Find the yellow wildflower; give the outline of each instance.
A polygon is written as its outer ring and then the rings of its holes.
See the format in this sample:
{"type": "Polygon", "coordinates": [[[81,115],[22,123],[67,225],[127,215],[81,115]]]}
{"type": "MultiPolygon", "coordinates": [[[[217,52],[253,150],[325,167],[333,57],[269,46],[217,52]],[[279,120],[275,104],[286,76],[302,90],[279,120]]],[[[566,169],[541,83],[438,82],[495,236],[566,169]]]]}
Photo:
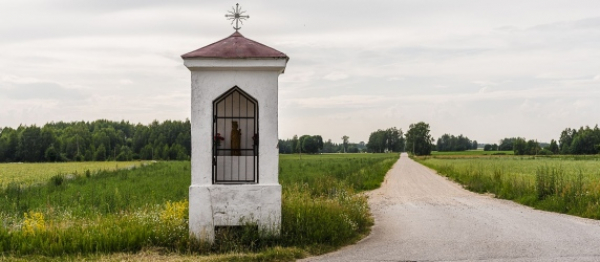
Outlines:
{"type": "Polygon", "coordinates": [[[46,230],[46,227],[43,213],[30,211],[29,213],[24,213],[24,222],[23,220],[22,230],[25,235],[33,235],[38,232],[42,232],[46,230]]]}

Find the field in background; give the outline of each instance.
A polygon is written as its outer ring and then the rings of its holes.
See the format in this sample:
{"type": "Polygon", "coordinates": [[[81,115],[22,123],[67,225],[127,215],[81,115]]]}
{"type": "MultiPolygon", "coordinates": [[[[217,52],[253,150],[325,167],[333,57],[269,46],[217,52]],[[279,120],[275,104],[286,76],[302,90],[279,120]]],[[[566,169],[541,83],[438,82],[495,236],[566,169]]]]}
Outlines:
{"type": "Polygon", "coordinates": [[[280,237],[272,236],[251,230],[225,232],[219,235],[214,245],[208,245],[189,238],[187,223],[187,200],[190,181],[190,162],[161,162],[128,170],[85,172],[67,178],[62,172],[42,175],[46,179],[44,183],[10,183],[0,191],[0,254],[11,259],[38,260],[40,255],[44,259],[102,259],[116,252],[138,252],[142,250],[158,250],[178,256],[190,256],[198,260],[198,255],[219,254],[215,260],[248,259],[258,261],[270,260],[289,261],[309,254],[319,254],[353,242],[367,233],[373,222],[368,211],[367,199],[357,192],[378,187],[389,169],[398,160],[398,154],[342,154],[332,155],[282,155],[280,159],[280,182],[283,188],[282,209],[282,231],[280,237]]]}
{"type": "Polygon", "coordinates": [[[29,183],[45,181],[53,176],[60,174],[66,175],[68,174],[81,175],[88,171],[94,173],[101,170],[112,170],[135,167],[146,163],[150,163],[150,161],[127,161],[123,162],[111,161],[109,162],[70,162],[48,163],[0,163],[0,184],[5,186],[12,182],[29,184],[29,183]]]}
{"type": "Polygon", "coordinates": [[[468,151],[452,152],[445,152],[433,151],[431,152],[432,156],[466,156],[487,155],[514,155],[514,151],[493,151],[473,150],[466,150],[468,151]]]}
{"type": "Polygon", "coordinates": [[[450,155],[440,156],[416,157],[415,160],[462,184],[469,190],[482,193],[493,193],[496,197],[511,200],[540,209],[574,215],[589,218],[600,219],[600,156],[557,156],[545,157],[523,156],[503,156],[467,157],[459,154],[454,156],[450,155]]]}

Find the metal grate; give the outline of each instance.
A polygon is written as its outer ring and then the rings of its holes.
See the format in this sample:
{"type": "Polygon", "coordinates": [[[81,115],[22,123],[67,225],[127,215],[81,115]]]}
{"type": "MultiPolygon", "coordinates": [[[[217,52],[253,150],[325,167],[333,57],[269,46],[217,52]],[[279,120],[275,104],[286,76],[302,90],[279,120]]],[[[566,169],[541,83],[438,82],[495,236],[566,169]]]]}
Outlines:
{"type": "Polygon", "coordinates": [[[238,87],[235,86],[213,101],[213,183],[258,183],[258,105],[257,100],[253,98],[238,87]]]}

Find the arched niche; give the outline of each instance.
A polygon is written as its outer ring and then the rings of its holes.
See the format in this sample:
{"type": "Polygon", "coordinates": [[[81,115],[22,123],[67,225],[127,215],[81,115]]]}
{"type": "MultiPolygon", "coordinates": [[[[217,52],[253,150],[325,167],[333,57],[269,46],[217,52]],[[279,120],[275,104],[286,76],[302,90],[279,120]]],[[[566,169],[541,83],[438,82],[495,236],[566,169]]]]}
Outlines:
{"type": "Polygon", "coordinates": [[[235,86],[226,92],[213,101],[213,184],[221,184],[258,183],[258,101],[238,87],[235,86]]]}

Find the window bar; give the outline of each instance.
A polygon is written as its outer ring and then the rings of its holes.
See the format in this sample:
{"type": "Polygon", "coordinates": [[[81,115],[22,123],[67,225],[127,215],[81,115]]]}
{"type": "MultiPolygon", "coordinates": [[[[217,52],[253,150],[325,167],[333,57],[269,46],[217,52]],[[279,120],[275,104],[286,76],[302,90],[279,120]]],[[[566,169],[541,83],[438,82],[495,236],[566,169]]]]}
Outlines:
{"type": "MultiPolygon", "coordinates": [[[[229,180],[232,181],[233,181],[233,154],[230,154],[231,161],[230,162],[230,167],[229,172],[230,176],[229,180]]],[[[234,103],[233,98],[235,91],[233,91],[228,98],[231,98],[231,113],[230,113],[233,118],[234,115],[234,109],[233,105],[234,103]]],[[[231,135],[230,136],[230,148],[232,148],[232,140],[231,135]]],[[[230,133],[231,134],[231,130],[233,130],[233,123],[231,123],[232,127],[230,130],[230,133]]],[[[232,150],[231,152],[233,152],[232,150]]]]}

